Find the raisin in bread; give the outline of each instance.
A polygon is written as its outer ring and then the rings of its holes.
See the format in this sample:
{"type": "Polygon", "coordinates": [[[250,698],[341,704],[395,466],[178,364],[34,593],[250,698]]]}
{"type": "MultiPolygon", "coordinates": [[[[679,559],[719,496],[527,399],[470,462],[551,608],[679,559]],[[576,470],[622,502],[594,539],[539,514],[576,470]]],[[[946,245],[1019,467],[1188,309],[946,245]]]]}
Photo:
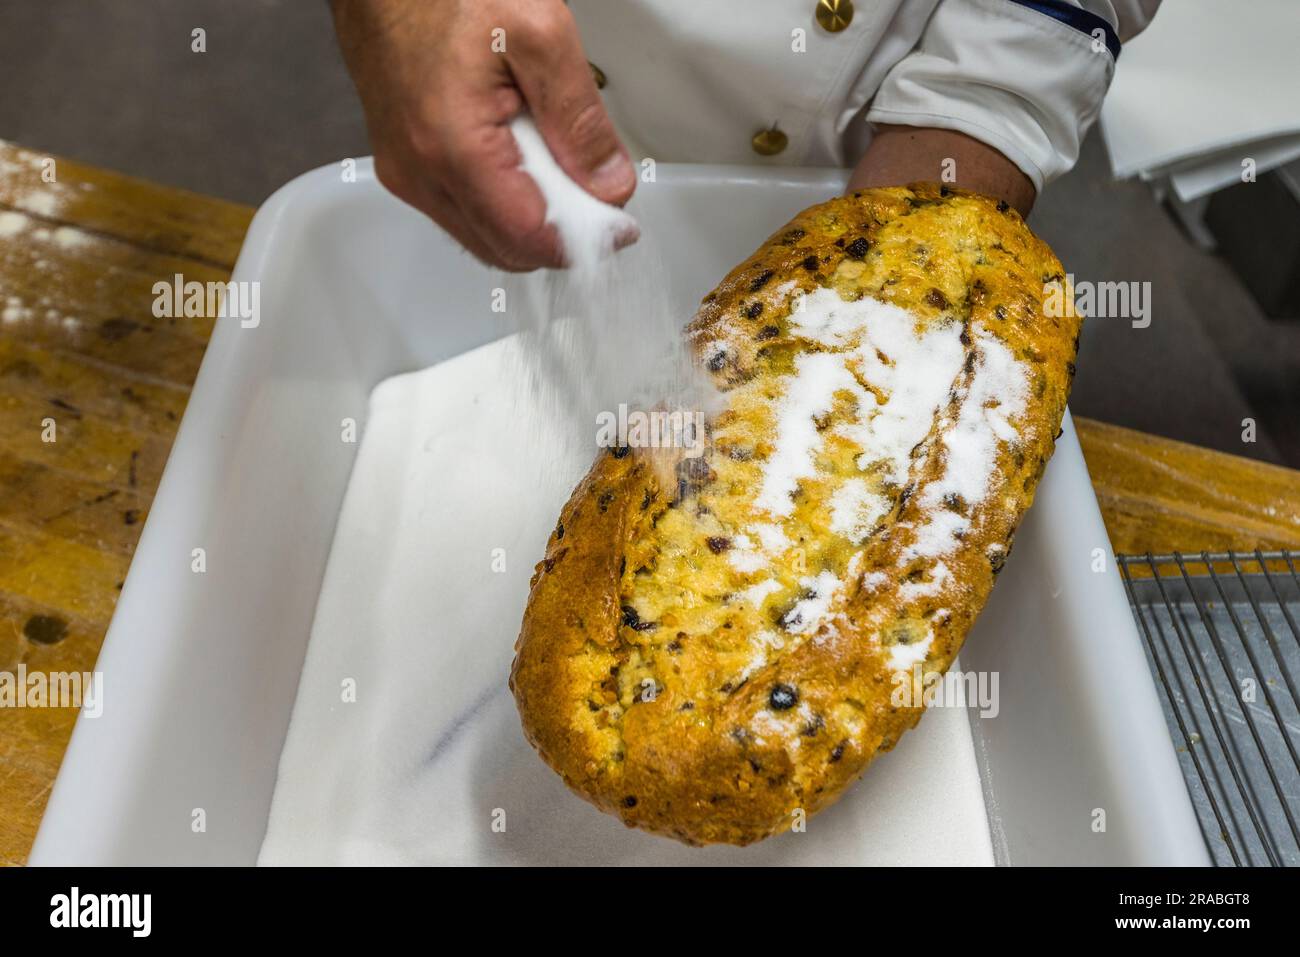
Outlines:
{"type": "Polygon", "coordinates": [[[687,334],[723,396],[703,457],[682,459],[668,479],[645,453],[620,449],[603,452],[564,508],[533,580],[511,680],[526,735],[545,760],[584,798],[633,825],[692,844],[752,842],[787,829],[796,818],[826,806],[920,719],[923,676],[947,670],[991,589],[1055,443],[1074,369],[1080,320],[1045,307],[1051,282],[1063,282],[1060,263],[1014,211],[985,197],[930,184],[866,190],[809,208],[778,232],[706,297],[687,334]]]}

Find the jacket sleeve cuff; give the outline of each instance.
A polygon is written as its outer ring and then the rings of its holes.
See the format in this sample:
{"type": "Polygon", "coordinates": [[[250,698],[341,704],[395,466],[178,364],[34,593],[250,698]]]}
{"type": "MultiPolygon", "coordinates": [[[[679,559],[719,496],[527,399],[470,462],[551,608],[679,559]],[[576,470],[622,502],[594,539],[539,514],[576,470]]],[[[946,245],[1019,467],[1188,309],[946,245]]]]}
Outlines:
{"type": "Polygon", "coordinates": [[[1114,70],[1113,46],[1099,29],[1093,34],[1016,0],[941,0],[916,49],[896,64],[886,75],[865,116],[868,122],[945,128],[962,132],[999,150],[1029,177],[1037,190],[1070,169],[1077,160],[1083,136],[1096,119],[1114,70]]]}

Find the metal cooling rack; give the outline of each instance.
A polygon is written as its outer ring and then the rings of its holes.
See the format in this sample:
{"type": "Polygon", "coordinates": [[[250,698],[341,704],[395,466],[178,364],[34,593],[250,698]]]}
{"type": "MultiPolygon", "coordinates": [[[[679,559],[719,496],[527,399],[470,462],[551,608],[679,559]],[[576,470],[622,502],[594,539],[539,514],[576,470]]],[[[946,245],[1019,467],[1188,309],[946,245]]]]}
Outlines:
{"type": "Polygon", "coordinates": [[[1300,865],[1300,702],[1295,676],[1300,672],[1300,597],[1299,554],[1289,551],[1261,552],[1116,556],[1160,692],[1164,711],[1207,845],[1216,865],[1300,865]]]}

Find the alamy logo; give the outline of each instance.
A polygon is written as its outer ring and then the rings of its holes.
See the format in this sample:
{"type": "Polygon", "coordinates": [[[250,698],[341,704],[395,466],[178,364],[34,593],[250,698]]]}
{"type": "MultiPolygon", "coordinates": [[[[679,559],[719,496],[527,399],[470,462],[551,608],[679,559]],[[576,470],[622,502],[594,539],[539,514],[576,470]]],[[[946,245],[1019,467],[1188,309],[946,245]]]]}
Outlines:
{"type": "Polygon", "coordinates": [[[29,671],[24,663],[20,663],[14,671],[0,671],[0,709],[47,708],[80,708],[86,718],[97,718],[103,713],[103,672],[61,672],[29,671]]]}
{"type": "Polygon", "coordinates": [[[77,886],[73,886],[69,894],[56,894],[51,899],[50,925],[54,928],[130,928],[134,937],[148,937],[151,932],[151,894],[82,894],[77,886]]]}
{"type": "Polygon", "coordinates": [[[625,404],[620,404],[617,411],[602,411],[596,416],[597,434],[596,441],[599,448],[668,449],[684,449],[686,459],[698,458],[705,450],[705,430],[703,413],[690,410],[650,410],[631,409],[625,404]]]}
{"type": "Polygon", "coordinates": [[[995,718],[1000,713],[999,690],[999,672],[967,672],[949,671],[945,673],[925,671],[919,662],[909,671],[897,671],[893,677],[894,687],[890,703],[899,708],[913,708],[966,707],[977,709],[981,718],[995,718]]]}
{"type": "Polygon", "coordinates": [[[153,285],[154,298],[152,312],[155,318],[238,318],[242,328],[256,328],[260,323],[260,282],[200,282],[196,280],[185,281],[182,274],[176,273],[171,281],[161,280],[153,285]]]}
{"type": "Polygon", "coordinates": [[[1151,321],[1151,283],[1147,281],[1111,282],[1075,281],[1073,274],[1068,274],[1063,282],[1056,278],[1044,283],[1044,314],[1052,317],[1115,318],[1130,319],[1133,328],[1147,328],[1151,321]],[[1067,285],[1073,292],[1073,296],[1067,295],[1067,285]]]}

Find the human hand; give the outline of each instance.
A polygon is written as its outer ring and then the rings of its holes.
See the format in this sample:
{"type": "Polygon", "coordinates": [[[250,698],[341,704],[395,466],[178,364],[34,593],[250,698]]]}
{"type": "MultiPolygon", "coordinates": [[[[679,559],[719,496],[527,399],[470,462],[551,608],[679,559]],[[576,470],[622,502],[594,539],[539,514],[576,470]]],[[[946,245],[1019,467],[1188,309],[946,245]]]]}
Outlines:
{"type": "Polygon", "coordinates": [[[620,206],[629,199],[637,182],[633,166],[606,113],[584,54],[572,16],[561,0],[331,0],[342,52],[363,101],[378,180],[393,194],[427,214],[482,262],[515,272],[563,265],[563,252],[557,232],[546,223],[546,204],[531,177],[519,170],[520,155],[508,125],[526,107],[562,170],[598,199],[620,206]]]}

